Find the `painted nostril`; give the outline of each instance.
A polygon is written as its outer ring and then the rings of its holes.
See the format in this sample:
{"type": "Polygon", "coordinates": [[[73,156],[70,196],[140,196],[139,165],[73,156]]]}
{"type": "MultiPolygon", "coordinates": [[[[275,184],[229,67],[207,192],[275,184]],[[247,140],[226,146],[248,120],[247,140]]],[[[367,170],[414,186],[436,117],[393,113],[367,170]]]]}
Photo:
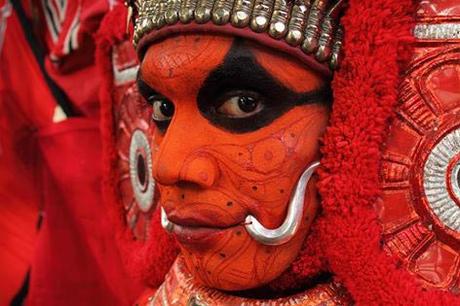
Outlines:
{"type": "Polygon", "coordinates": [[[216,160],[210,155],[204,156],[199,156],[192,159],[187,162],[185,166],[181,172],[181,180],[195,183],[205,187],[209,187],[213,186],[219,176],[219,172],[216,160]]]}

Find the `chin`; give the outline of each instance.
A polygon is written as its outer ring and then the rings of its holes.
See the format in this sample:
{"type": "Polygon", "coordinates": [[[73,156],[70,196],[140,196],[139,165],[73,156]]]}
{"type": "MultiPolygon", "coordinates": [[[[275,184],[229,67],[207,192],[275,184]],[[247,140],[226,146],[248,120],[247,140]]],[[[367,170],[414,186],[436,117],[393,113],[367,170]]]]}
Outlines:
{"type": "Polygon", "coordinates": [[[281,275],[293,262],[300,250],[307,233],[306,227],[300,230],[294,238],[285,245],[277,246],[269,246],[263,245],[254,240],[245,230],[244,226],[237,226],[203,239],[199,248],[196,242],[188,243],[179,241],[187,268],[197,281],[207,287],[228,291],[240,291],[258,288],[272,281],[281,275]]]}

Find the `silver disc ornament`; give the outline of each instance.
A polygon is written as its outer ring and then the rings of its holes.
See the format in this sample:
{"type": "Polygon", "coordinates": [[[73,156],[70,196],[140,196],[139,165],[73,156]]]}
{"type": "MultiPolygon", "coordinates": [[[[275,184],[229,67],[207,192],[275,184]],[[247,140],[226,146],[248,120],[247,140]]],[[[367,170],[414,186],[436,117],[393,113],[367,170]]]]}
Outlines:
{"type": "Polygon", "coordinates": [[[140,210],[143,212],[148,212],[151,208],[153,204],[153,200],[155,184],[152,174],[152,162],[150,144],[144,132],[140,130],[135,130],[131,137],[131,142],[130,147],[129,158],[130,178],[135,197],[140,210]]]}
{"type": "Polygon", "coordinates": [[[118,180],[117,192],[122,206],[127,227],[132,233],[136,240],[145,241],[148,237],[153,211],[155,210],[154,199],[155,183],[152,176],[152,151],[150,145],[151,138],[153,134],[153,125],[151,122],[151,108],[143,99],[139,94],[136,86],[132,85],[122,93],[123,97],[118,105],[115,105],[116,142],[117,158],[117,167],[115,175],[118,180]]]}
{"type": "Polygon", "coordinates": [[[386,250],[401,261],[406,268],[427,288],[435,288],[460,292],[460,182],[460,47],[443,44],[433,44],[430,49],[424,45],[419,49],[419,56],[415,59],[405,77],[400,90],[400,102],[396,117],[392,124],[383,159],[381,176],[383,191],[382,201],[378,211],[383,230],[383,239],[386,250]]]}

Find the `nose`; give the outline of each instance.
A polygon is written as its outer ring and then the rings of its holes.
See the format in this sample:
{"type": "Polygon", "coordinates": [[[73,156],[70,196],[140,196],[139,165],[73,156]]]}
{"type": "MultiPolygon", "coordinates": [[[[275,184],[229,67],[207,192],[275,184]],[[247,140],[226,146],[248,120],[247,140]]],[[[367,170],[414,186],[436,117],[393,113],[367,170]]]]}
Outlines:
{"type": "Polygon", "coordinates": [[[153,161],[153,175],[156,181],[163,185],[174,185],[180,182],[185,182],[195,184],[203,188],[209,188],[215,184],[219,176],[219,168],[216,160],[211,154],[194,149],[188,149],[178,141],[172,138],[167,139],[165,138],[160,145],[153,161]]]}

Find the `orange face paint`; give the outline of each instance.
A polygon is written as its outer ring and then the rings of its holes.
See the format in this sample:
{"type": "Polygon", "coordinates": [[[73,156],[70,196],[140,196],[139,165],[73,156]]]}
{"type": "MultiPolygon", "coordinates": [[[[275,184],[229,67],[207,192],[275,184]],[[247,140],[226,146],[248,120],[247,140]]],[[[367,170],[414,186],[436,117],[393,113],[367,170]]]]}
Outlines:
{"type": "MultiPolygon", "coordinates": [[[[239,89],[250,90],[252,96],[243,99],[239,96],[236,110],[235,97],[227,95],[220,87],[207,90],[224,96],[226,108],[218,104],[206,111],[201,100],[204,95],[212,105],[214,96],[201,94],[205,85],[216,70],[232,62],[228,57],[234,48],[234,38],[221,36],[186,35],[168,39],[151,46],[147,52],[141,66],[142,80],[174,105],[174,111],[164,131],[157,129],[153,141],[153,174],[160,192],[160,204],[164,209],[170,221],[178,225],[173,232],[181,246],[188,269],[200,281],[210,287],[227,290],[240,290],[258,287],[274,279],[285,271],[298,254],[316,212],[318,204],[314,179],[308,184],[303,219],[300,229],[291,241],[279,246],[269,246],[258,243],[247,232],[244,225],[246,215],[253,215],[267,228],[277,228],[283,223],[290,197],[299,177],[308,166],[319,159],[319,140],[327,124],[329,111],[323,100],[305,104],[298,100],[295,105],[277,114],[270,113],[271,108],[277,110],[284,101],[289,101],[290,97],[284,96],[276,104],[269,100],[290,89],[292,96],[302,97],[301,93],[313,91],[321,87],[324,81],[300,63],[273,52],[267,52],[255,45],[244,43],[246,47],[235,51],[242,59],[251,53],[254,61],[281,89],[271,96],[263,92],[254,93],[257,82],[265,83],[266,76],[255,76],[255,81],[243,80],[239,83],[234,80],[222,80],[231,83],[232,92],[240,93],[239,89]],[[255,129],[236,130],[239,124],[259,124],[264,120],[255,113],[259,110],[272,118],[259,128],[255,129]],[[214,120],[222,109],[234,116],[251,114],[246,119],[224,118],[229,124],[214,120]],[[240,111],[258,99],[268,104],[259,104],[248,112],[240,111]]],[[[243,71],[229,72],[237,77],[243,71]]],[[[157,120],[166,116],[160,112],[157,120]]]]}

